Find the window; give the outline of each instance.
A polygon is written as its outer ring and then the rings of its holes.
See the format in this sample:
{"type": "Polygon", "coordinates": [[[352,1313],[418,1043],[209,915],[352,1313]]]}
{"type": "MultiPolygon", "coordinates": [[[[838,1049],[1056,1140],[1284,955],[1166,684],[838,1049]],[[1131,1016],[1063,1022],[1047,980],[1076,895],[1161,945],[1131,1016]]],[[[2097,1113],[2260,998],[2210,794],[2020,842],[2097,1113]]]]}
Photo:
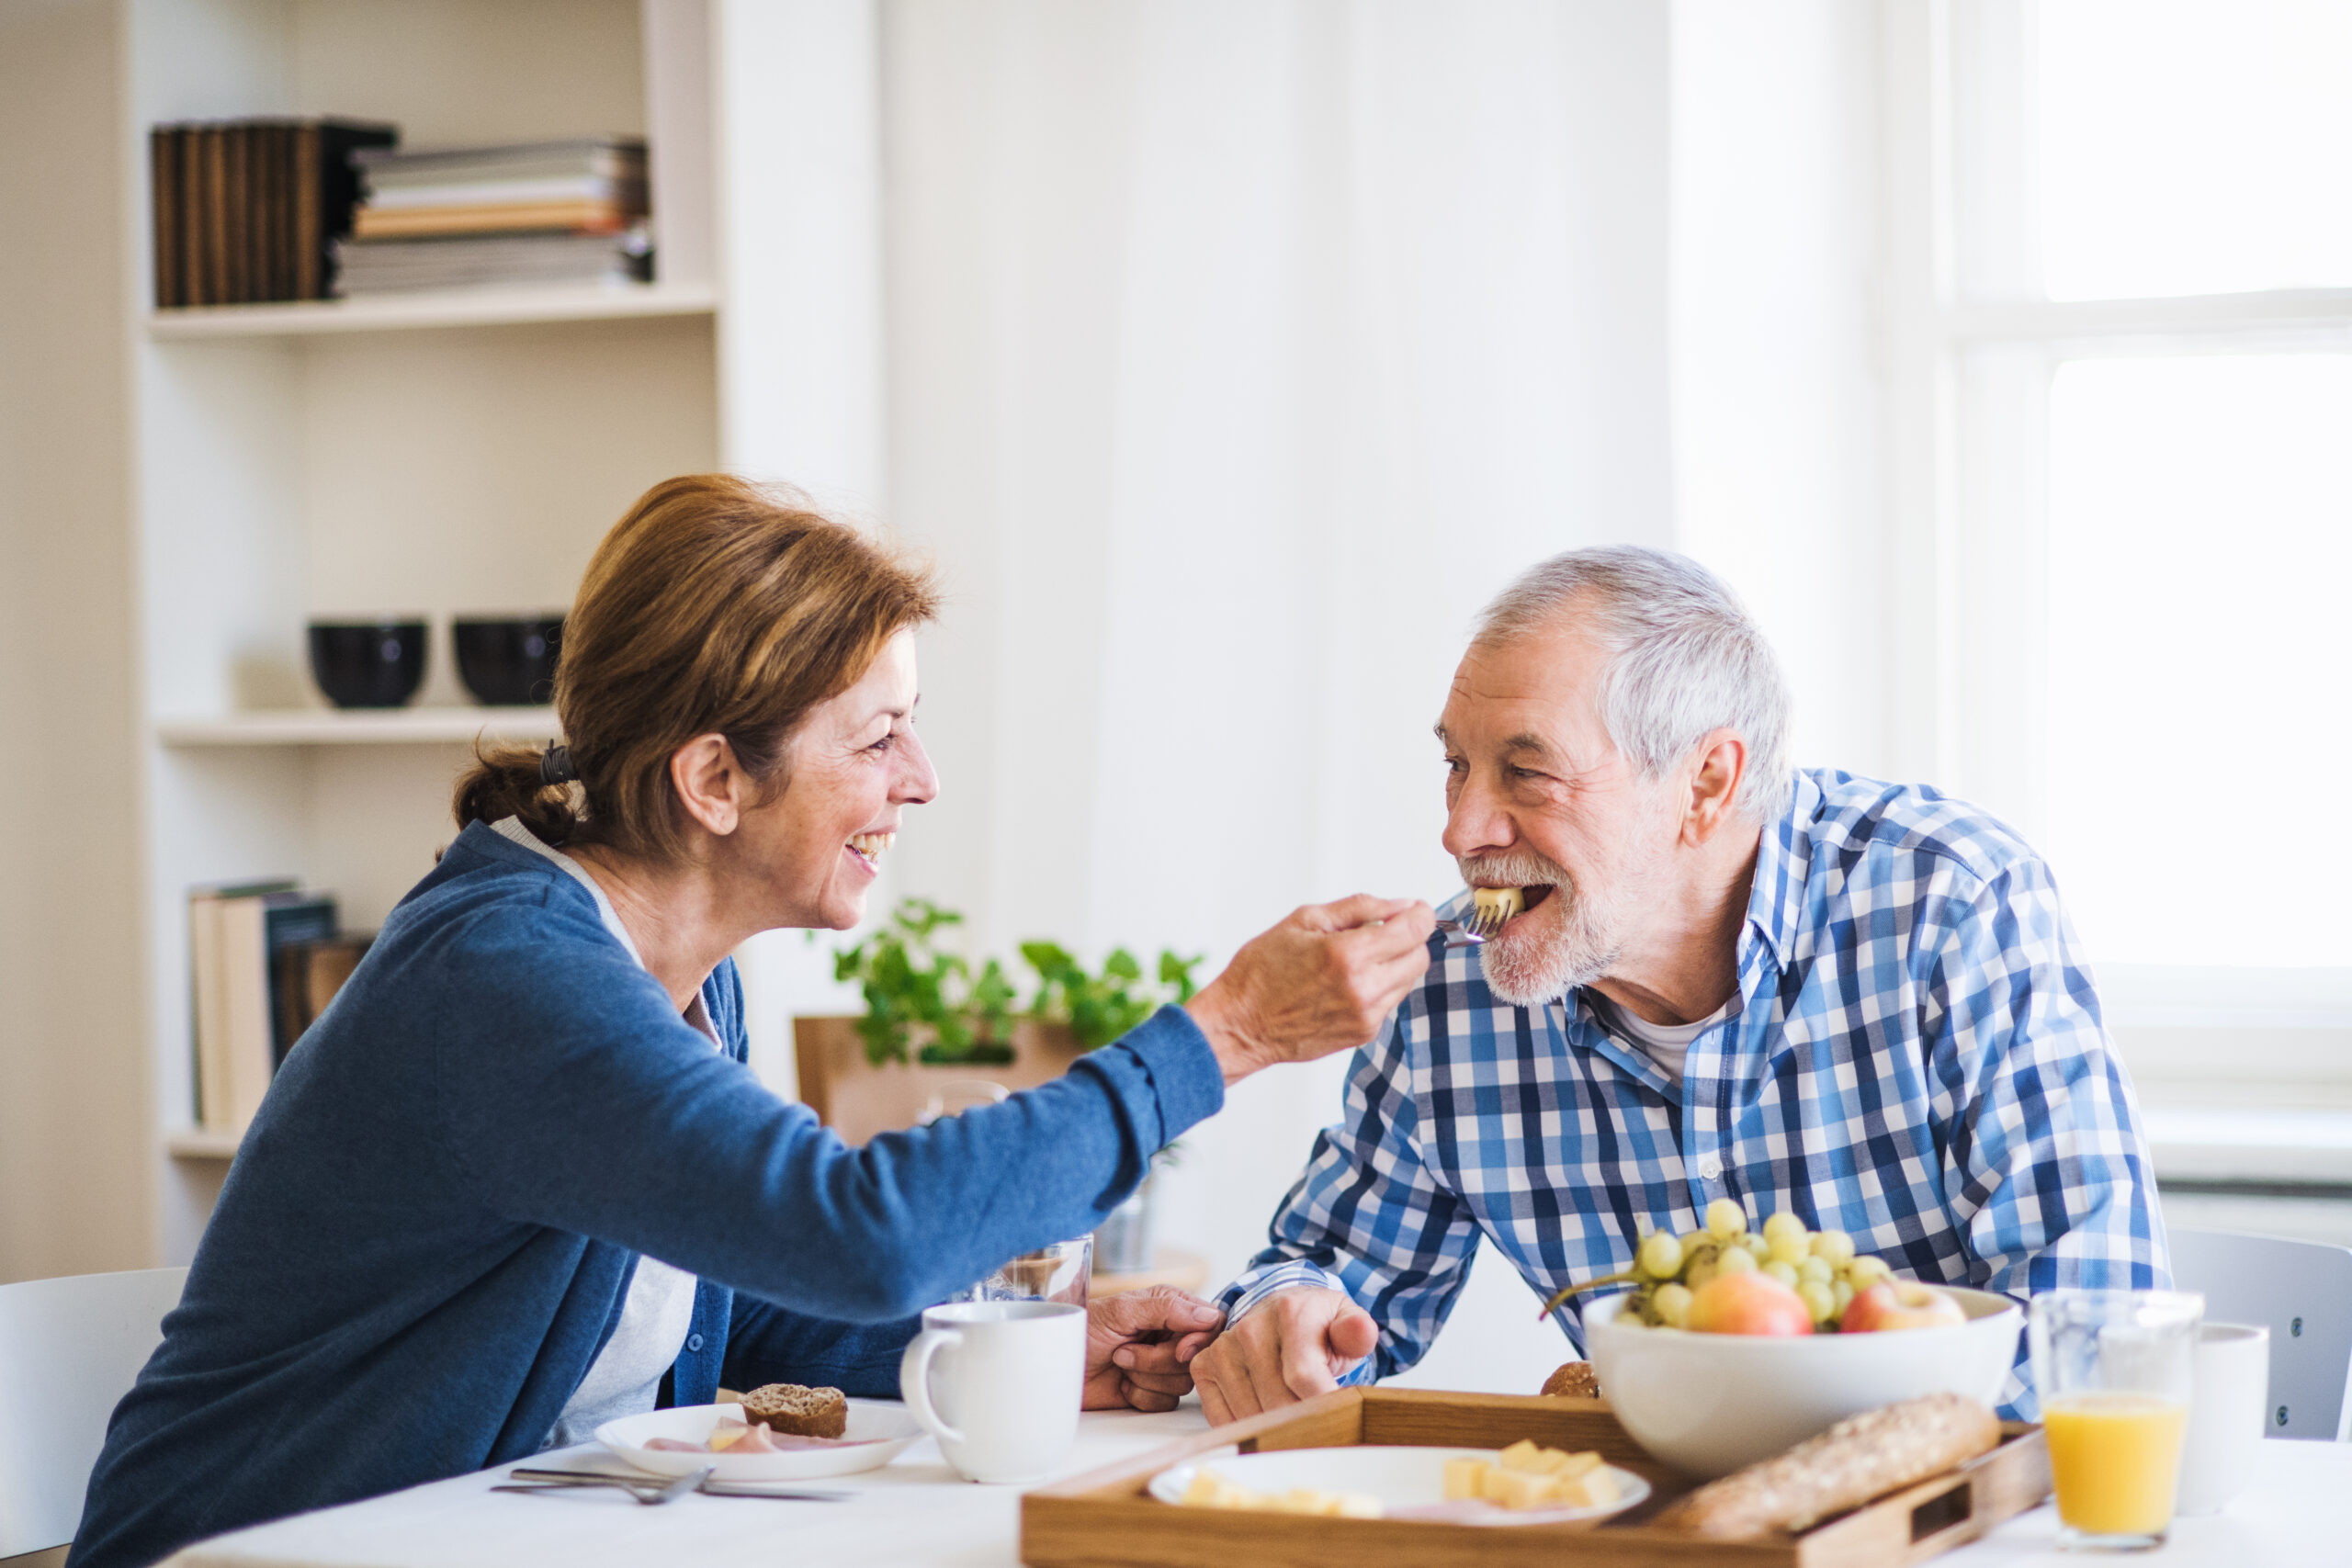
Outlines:
{"type": "Polygon", "coordinates": [[[1897,468],[1910,541],[1907,604],[1924,618],[1908,687],[1933,715],[1935,774],[2012,820],[2048,855],[2119,1021],[2270,1024],[2352,1032],[2352,829],[2334,802],[2352,773],[2352,6],[2336,0],[1952,0],[1886,11],[1895,141],[1897,468]]]}

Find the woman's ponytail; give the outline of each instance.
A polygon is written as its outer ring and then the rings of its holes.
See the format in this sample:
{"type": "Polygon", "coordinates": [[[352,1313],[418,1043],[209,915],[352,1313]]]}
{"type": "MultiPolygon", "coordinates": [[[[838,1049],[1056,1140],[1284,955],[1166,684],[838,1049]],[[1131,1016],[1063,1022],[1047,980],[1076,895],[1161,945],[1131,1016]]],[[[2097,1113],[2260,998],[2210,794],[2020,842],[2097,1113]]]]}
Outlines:
{"type": "Polygon", "coordinates": [[[512,743],[485,745],[477,740],[474,765],[459,777],[452,809],[460,829],[476,821],[492,823],[513,815],[543,843],[559,848],[574,838],[585,818],[585,797],[576,783],[566,749],[560,744],[542,750],[512,743]]]}

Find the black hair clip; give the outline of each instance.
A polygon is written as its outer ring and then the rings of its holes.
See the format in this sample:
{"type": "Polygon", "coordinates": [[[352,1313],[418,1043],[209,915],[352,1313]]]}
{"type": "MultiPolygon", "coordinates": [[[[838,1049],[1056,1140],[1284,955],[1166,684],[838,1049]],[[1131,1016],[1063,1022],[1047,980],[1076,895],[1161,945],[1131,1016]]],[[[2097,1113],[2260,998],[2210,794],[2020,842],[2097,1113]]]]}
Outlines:
{"type": "Polygon", "coordinates": [[[550,743],[540,757],[539,771],[543,785],[553,787],[575,781],[578,776],[566,746],[560,743],[550,743]]]}

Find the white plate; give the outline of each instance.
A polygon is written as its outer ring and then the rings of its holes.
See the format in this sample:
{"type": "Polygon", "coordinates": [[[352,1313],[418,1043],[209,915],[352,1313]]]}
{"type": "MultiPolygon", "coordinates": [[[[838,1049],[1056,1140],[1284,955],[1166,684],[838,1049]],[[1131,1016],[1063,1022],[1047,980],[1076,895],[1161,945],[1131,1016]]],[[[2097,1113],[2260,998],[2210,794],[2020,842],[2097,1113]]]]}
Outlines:
{"type": "Polygon", "coordinates": [[[1630,1471],[1607,1466],[1621,1490],[1621,1501],[1602,1507],[1514,1511],[1488,1504],[1446,1504],[1442,1491],[1444,1461],[1464,1457],[1493,1461],[1498,1450],[1463,1448],[1359,1446],[1293,1450],[1194,1461],[1160,1472],[1150,1481],[1148,1491],[1160,1501],[1178,1505],[1198,1470],[1208,1469],[1237,1484],[1258,1492],[1279,1493],[1294,1488],[1364,1494],[1379,1498],[1388,1517],[1397,1517],[1401,1509],[1444,1506],[1443,1522],[1482,1526],[1512,1526],[1599,1521],[1638,1505],[1649,1495],[1650,1483],[1630,1471]]]}
{"type": "Polygon", "coordinates": [[[844,1437],[854,1441],[842,1447],[800,1449],[776,1453],[701,1453],[646,1449],[643,1445],[656,1437],[704,1443],[723,1417],[742,1420],[741,1407],[735,1404],[687,1406],[657,1411],[605,1423],[596,1430],[596,1439],[619,1459],[635,1468],[660,1474],[682,1476],[706,1465],[713,1466],[714,1479],[731,1482],[794,1481],[851,1473],[886,1465],[921,1434],[921,1427],[899,1403],[850,1398],[844,1437]]]}

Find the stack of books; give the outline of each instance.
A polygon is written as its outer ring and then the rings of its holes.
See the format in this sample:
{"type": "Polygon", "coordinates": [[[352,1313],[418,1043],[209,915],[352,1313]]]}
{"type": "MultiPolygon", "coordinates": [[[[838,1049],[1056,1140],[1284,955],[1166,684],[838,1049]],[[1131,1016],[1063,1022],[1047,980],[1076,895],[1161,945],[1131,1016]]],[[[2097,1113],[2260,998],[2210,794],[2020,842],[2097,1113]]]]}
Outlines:
{"type": "Polygon", "coordinates": [[[290,879],[193,888],[189,902],[192,1009],[198,1125],[209,1131],[241,1134],[254,1115],[280,1063],[356,966],[371,939],[340,933],[333,896],[302,890],[290,879]]]}
{"type": "Polygon", "coordinates": [[[492,284],[611,283],[648,281],[651,275],[646,153],[642,141],[608,137],[433,152],[368,151],[356,155],[366,191],[349,239],[337,245],[345,295],[492,284]]]}
{"type": "Polygon", "coordinates": [[[321,299],[333,295],[332,243],[349,231],[359,186],[349,155],[356,149],[396,145],[397,127],[347,119],[249,118],[154,126],[150,140],[155,303],[161,308],[321,299]]]}

